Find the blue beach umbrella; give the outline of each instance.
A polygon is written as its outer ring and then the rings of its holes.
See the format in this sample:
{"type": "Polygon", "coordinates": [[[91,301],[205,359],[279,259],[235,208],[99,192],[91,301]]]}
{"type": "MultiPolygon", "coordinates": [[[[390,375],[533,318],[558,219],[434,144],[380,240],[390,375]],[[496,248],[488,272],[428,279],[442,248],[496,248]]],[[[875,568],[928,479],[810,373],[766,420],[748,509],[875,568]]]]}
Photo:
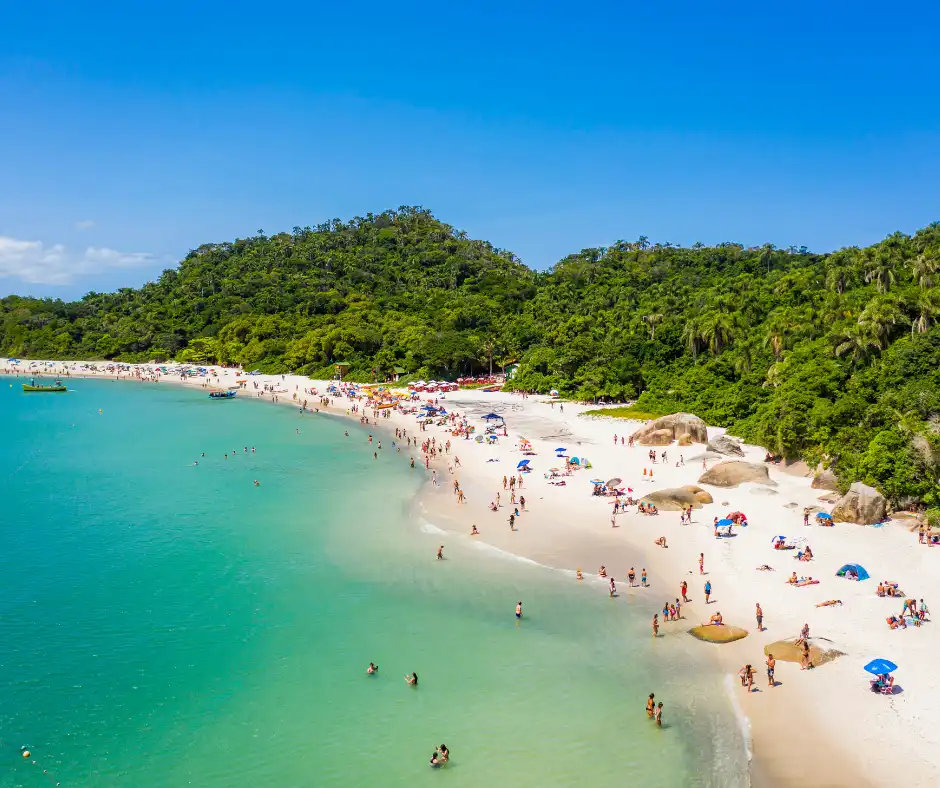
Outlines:
{"type": "Polygon", "coordinates": [[[560,448],[556,448],[555,451],[561,453],[566,451],[568,450],[564,447],[558,447],[560,448]]]}
{"type": "Polygon", "coordinates": [[[592,479],[591,478],[590,483],[596,485],[603,485],[604,481],[600,479],[592,479]]]}
{"type": "Polygon", "coordinates": [[[528,460],[523,460],[518,463],[517,468],[522,468],[528,465],[531,462],[528,460]]]}
{"type": "Polygon", "coordinates": [[[718,521],[717,525],[722,527],[727,526],[733,525],[733,521],[729,519],[723,519],[718,521]]]}
{"type": "Polygon", "coordinates": [[[483,417],[484,420],[503,419],[503,417],[497,414],[493,413],[489,413],[483,417]]]}
{"type": "Polygon", "coordinates": [[[816,519],[827,520],[833,520],[832,516],[828,513],[824,512],[820,512],[816,514],[816,519]]]}
{"type": "Polygon", "coordinates": [[[864,666],[864,670],[875,675],[889,674],[898,669],[897,665],[889,660],[878,658],[873,660],[864,666]]]}

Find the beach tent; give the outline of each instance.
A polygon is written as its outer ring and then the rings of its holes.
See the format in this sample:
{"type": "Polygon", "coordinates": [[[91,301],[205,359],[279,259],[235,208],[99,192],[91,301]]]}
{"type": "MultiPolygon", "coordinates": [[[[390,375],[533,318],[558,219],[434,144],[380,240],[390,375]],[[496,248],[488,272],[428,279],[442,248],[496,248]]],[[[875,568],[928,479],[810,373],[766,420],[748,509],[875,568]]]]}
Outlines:
{"type": "Polygon", "coordinates": [[[836,575],[840,577],[846,577],[847,573],[854,572],[855,578],[859,581],[869,579],[870,576],[863,566],[856,564],[845,564],[837,571],[836,575]]]}
{"type": "Polygon", "coordinates": [[[717,522],[717,526],[721,527],[730,526],[734,524],[732,520],[728,519],[722,519],[717,522]]]}
{"type": "Polygon", "coordinates": [[[581,463],[580,462],[579,458],[575,457],[574,457],[570,459],[570,464],[573,465],[578,465],[581,463]]]}
{"type": "Polygon", "coordinates": [[[881,658],[876,658],[864,666],[864,670],[875,675],[880,675],[889,674],[898,669],[897,665],[889,660],[881,658]]]}
{"type": "Polygon", "coordinates": [[[482,418],[485,420],[503,419],[503,417],[498,414],[493,413],[489,413],[482,418]]]}

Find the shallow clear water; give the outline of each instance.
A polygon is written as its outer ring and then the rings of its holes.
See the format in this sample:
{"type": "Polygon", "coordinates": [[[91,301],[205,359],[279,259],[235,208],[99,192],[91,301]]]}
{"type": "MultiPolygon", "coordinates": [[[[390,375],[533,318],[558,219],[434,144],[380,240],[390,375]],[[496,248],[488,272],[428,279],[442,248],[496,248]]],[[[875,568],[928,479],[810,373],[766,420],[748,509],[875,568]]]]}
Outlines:
{"type": "Polygon", "coordinates": [[[5,507],[0,525],[0,786],[260,786],[571,785],[582,780],[606,786],[631,781],[647,786],[730,786],[746,784],[743,744],[713,666],[698,663],[689,638],[672,637],[650,644],[647,610],[555,571],[501,555],[421,521],[413,501],[423,475],[394,453],[389,439],[376,462],[359,426],[240,399],[210,402],[204,393],[165,385],[73,380],[70,394],[21,394],[18,380],[0,377],[0,411],[5,429],[0,455],[5,507]],[[649,690],[665,701],[665,728],[649,725],[642,708],[649,690]],[[427,768],[432,749],[443,741],[452,750],[452,763],[441,771],[427,768]],[[414,669],[421,679],[417,690],[402,681],[414,669]],[[435,547],[446,541],[447,561],[434,560],[435,547]],[[519,598],[526,606],[521,624],[512,613],[519,598]],[[369,660],[379,663],[379,676],[364,675],[369,660]]]}

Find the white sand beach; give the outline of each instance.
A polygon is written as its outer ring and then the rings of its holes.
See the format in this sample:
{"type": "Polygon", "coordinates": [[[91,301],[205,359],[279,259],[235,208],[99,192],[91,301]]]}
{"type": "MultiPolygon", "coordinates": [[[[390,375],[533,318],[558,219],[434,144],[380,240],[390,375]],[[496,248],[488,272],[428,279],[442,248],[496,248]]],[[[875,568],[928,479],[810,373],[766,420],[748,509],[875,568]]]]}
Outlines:
{"type": "MultiPolygon", "coordinates": [[[[632,507],[611,525],[612,499],[593,496],[589,479],[621,478],[637,498],[655,490],[696,484],[703,471],[704,445],[655,447],[658,456],[665,449],[668,461],[651,464],[647,447],[615,444],[613,436],[629,436],[641,423],[583,416],[588,407],[568,402],[551,404],[546,397],[464,390],[443,395],[442,404],[484,432],[483,416],[491,411],[503,415],[508,434],[492,446],[450,435],[448,427],[429,425],[420,439],[452,440],[450,454],[431,461],[440,486],[429,485],[423,500],[429,520],[447,520],[446,530],[467,534],[476,523],[482,541],[515,554],[572,571],[580,567],[587,579],[603,564],[616,580],[621,596],[648,594],[653,604],[677,598],[681,581],[688,581],[690,603],[682,607],[683,621],[661,623],[661,637],[689,637],[685,631],[720,610],[725,623],[747,628],[750,636],[728,645],[699,643],[704,659],[718,659],[727,669],[729,691],[750,726],[756,784],[832,786],[940,785],[940,700],[934,650],[940,643],[940,624],[890,630],[885,617],[901,614],[902,598],[879,598],[874,590],[882,579],[898,583],[907,598],[923,599],[928,607],[940,597],[940,549],[919,544],[913,520],[894,519],[879,528],[837,522],[834,527],[802,524],[804,506],[832,510],[805,476],[770,465],[771,486],[750,483],[727,489],[703,485],[715,502],[694,511],[692,524],[681,524],[678,511],[642,516],[632,507]],[[767,686],[764,646],[797,637],[806,623],[814,646],[843,652],[836,660],[807,671],[790,662],[777,662],[775,688],[767,686]],[[501,482],[524,458],[518,446],[521,436],[532,442],[531,468],[518,492],[527,499],[512,532],[507,519],[513,508],[501,482]],[[879,656],[897,663],[896,691],[890,697],[872,692],[863,666],[879,656]],[[551,484],[546,472],[565,463],[554,452],[564,446],[567,456],[588,457],[592,467],[560,478],[565,486],[551,484]],[[735,529],[733,538],[715,538],[711,523],[733,511],[745,512],[749,526],[735,529]],[[775,550],[770,542],[777,534],[803,540],[812,547],[813,561],[795,561],[796,551],[775,550]],[[858,583],[835,575],[845,563],[861,563],[871,579],[858,583]],[[746,693],[736,675],[746,662],[757,668],[756,692],[746,693]],[[626,579],[629,568],[648,570],[650,588],[628,588],[626,579]],[[819,580],[818,584],[795,588],[785,582],[792,572],[819,580]],[[754,604],[761,603],[766,631],[757,632],[754,604]],[[459,504],[451,487],[456,477],[468,499],[459,504]],[[704,604],[703,583],[712,584],[712,604],[704,604]],[[498,513],[488,509],[498,491],[502,497],[498,513]],[[706,576],[699,575],[698,554],[703,553],[706,576]],[[461,465],[450,474],[447,467],[457,456],[461,465]],[[841,600],[842,605],[818,607],[827,600],[841,600]],[[653,544],[665,535],[668,549],[653,544]],[[765,563],[775,571],[757,571],[765,563]]],[[[296,376],[240,376],[248,385],[240,394],[295,407],[303,403],[345,418],[352,402],[339,396],[325,409],[319,401],[329,383],[296,376]]],[[[154,366],[140,365],[127,372],[90,371],[80,362],[52,362],[43,379],[66,374],[131,379],[154,376],[154,366]]],[[[393,408],[377,427],[418,436],[417,418],[393,408]]],[[[184,385],[235,386],[237,370],[217,368],[218,377],[189,379],[184,385]]],[[[761,464],[765,453],[760,447],[744,446],[744,459],[761,464]]],[[[15,368],[0,361],[0,372],[28,377],[27,361],[15,368]]],[[[402,449],[402,453],[424,464],[420,449],[402,449]]],[[[179,376],[156,376],[167,383],[181,383],[179,376]]],[[[607,594],[603,583],[596,583],[597,594],[607,594]]],[[[374,417],[371,409],[352,418],[374,417]]],[[[709,428],[709,438],[723,431],[709,428]]]]}

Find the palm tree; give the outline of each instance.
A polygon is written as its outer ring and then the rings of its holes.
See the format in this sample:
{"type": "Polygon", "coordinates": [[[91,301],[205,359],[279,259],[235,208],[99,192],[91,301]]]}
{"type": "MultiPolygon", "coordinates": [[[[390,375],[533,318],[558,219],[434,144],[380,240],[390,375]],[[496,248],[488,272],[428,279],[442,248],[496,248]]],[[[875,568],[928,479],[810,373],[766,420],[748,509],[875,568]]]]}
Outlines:
{"type": "Polygon", "coordinates": [[[732,313],[725,311],[712,311],[703,316],[701,326],[701,336],[713,354],[717,355],[732,342],[740,323],[737,313],[732,313]]]}
{"type": "Polygon", "coordinates": [[[895,270],[890,254],[881,247],[868,248],[864,253],[865,282],[873,282],[880,293],[887,293],[896,280],[895,270]]]}
{"type": "Polygon", "coordinates": [[[780,359],[782,352],[785,348],[789,337],[799,325],[789,310],[777,310],[771,314],[767,323],[767,331],[764,341],[765,346],[770,346],[776,359],[780,359]]]}
{"type": "Polygon", "coordinates": [[[682,339],[690,353],[692,354],[693,360],[697,359],[697,355],[699,348],[699,344],[702,339],[701,319],[698,317],[692,317],[686,323],[683,329],[682,339]]]}
{"type": "Polygon", "coordinates": [[[868,326],[860,324],[852,325],[840,332],[834,337],[835,341],[834,353],[838,357],[848,356],[852,363],[856,364],[864,360],[880,348],[878,340],[871,332],[868,326]]]}
{"type": "Polygon", "coordinates": [[[886,298],[871,300],[859,317],[858,323],[866,328],[869,333],[875,337],[882,349],[887,346],[893,327],[901,322],[903,318],[902,312],[894,301],[886,298]]]}
{"type": "Polygon", "coordinates": [[[913,338],[915,330],[919,333],[924,333],[928,331],[932,324],[932,319],[940,315],[940,292],[933,290],[924,290],[919,293],[916,303],[917,315],[911,324],[911,333],[913,338]]]}
{"type": "Polygon", "coordinates": [[[926,290],[933,286],[933,277],[936,273],[940,264],[935,254],[931,252],[925,252],[912,259],[909,263],[914,280],[921,289],[926,290]]]}
{"type": "Polygon", "coordinates": [[[826,287],[842,295],[857,273],[857,264],[858,248],[852,247],[840,250],[830,256],[826,266],[826,287]]]}
{"type": "Polygon", "coordinates": [[[650,314],[643,316],[642,320],[649,325],[650,333],[650,340],[653,341],[655,334],[655,327],[660,323],[663,318],[663,314],[650,314]]]}

